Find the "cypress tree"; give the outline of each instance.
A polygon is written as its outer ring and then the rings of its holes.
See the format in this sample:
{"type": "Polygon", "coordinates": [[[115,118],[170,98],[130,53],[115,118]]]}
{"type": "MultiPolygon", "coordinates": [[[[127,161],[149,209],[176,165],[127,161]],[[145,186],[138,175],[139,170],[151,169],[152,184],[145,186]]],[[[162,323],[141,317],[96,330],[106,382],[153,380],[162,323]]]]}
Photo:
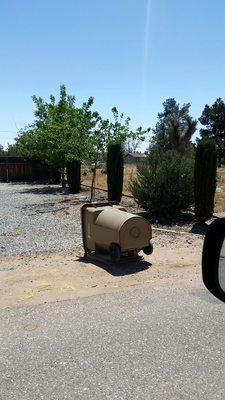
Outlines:
{"type": "Polygon", "coordinates": [[[50,168],[49,175],[51,180],[53,184],[60,184],[61,178],[61,173],[60,168],[58,168],[53,166],[50,168]]]}
{"type": "Polygon", "coordinates": [[[195,159],[194,182],[195,208],[196,219],[200,223],[204,223],[213,216],[214,206],[214,200],[216,188],[217,157],[216,143],[212,140],[201,140],[197,146],[195,159]]]}
{"type": "Polygon", "coordinates": [[[124,165],[124,161],[123,146],[119,143],[109,143],[107,151],[107,174],[108,196],[108,201],[115,201],[120,202],[122,197],[123,183],[124,165]]]}
{"type": "Polygon", "coordinates": [[[80,161],[74,160],[76,161],[69,162],[67,165],[67,180],[70,191],[71,194],[79,193],[80,189],[81,173],[81,165],[80,161]]]}

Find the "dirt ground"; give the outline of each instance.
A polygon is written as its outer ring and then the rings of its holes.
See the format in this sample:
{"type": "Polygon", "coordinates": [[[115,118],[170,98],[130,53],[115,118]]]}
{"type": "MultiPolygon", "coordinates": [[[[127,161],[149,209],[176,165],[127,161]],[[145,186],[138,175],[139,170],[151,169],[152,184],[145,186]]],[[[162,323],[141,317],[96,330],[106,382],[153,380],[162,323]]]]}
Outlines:
{"type": "Polygon", "coordinates": [[[152,286],[153,290],[159,284],[171,285],[175,287],[179,284],[185,284],[190,280],[197,280],[201,278],[201,256],[203,240],[203,236],[191,233],[171,233],[153,230],[154,253],[150,256],[144,256],[144,260],[137,263],[123,264],[119,266],[109,265],[105,263],[94,262],[83,258],[83,251],[71,252],[45,253],[0,258],[1,269],[0,274],[0,308],[24,306],[49,302],[54,302],[116,291],[126,288],[152,286]]]}
{"type": "MultiPolygon", "coordinates": [[[[87,202],[90,194],[86,187],[80,194],[71,195],[63,191],[60,187],[41,185],[17,185],[3,184],[1,188],[0,243],[0,308],[19,307],[48,302],[54,302],[116,291],[133,287],[140,287],[151,286],[154,291],[161,285],[184,286],[190,281],[199,282],[201,278],[201,259],[204,236],[207,227],[196,226],[193,211],[181,213],[173,220],[157,220],[140,209],[132,198],[123,197],[121,204],[130,212],[139,214],[150,220],[153,228],[154,253],[150,256],[145,256],[142,261],[117,266],[104,263],[94,262],[83,258],[81,229],[80,222],[80,208],[83,203],[87,202]]],[[[106,201],[106,192],[96,191],[96,200],[106,201]]],[[[216,214],[216,218],[225,215],[221,212],[216,214]]]]}

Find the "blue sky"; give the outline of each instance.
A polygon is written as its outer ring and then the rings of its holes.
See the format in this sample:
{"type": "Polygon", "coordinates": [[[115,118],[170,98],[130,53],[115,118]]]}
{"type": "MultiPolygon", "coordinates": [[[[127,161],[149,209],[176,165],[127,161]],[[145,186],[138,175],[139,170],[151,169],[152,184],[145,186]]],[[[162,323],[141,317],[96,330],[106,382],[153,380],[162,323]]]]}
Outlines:
{"type": "Polygon", "coordinates": [[[190,102],[192,115],[198,118],[206,102],[210,104],[218,97],[225,97],[225,26],[224,22],[225,10],[225,0],[194,0],[112,0],[41,0],[37,1],[19,0],[1,0],[0,5],[1,22],[0,27],[0,71],[0,143],[5,145],[12,142],[17,130],[33,120],[33,105],[31,97],[34,93],[47,98],[50,93],[57,93],[60,84],[65,83],[70,93],[76,95],[78,104],[91,95],[95,97],[95,107],[103,116],[108,117],[113,106],[132,118],[132,126],[153,127],[162,102],[169,97],[175,97],[179,103],[190,102]]]}

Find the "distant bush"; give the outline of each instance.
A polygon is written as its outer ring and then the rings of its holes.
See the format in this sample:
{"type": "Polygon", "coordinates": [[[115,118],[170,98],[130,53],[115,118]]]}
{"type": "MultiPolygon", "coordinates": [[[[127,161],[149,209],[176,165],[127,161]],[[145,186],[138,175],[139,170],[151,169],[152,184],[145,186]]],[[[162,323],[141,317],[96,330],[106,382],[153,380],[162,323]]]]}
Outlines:
{"type": "Polygon", "coordinates": [[[185,210],[193,204],[194,196],[194,151],[192,148],[187,154],[182,155],[175,150],[164,151],[157,148],[151,151],[144,163],[137,168],[137,178],[132,181],[130,185],[130,189],[138,204],[146,210],[155,214],[165,216],[174,214],[178,211],[185,210]]]}
{"type": "Polygon", "coordinates": [[[123,186],[124,164],[124,160],[123,147],[121,143],[109,143],[107,151],[107,175],[108,197],[108,201],[115,201],[119,202],[121,201],[123,186]]]}
{"type": "Polygon", "coordinates": [[[212,217],[214,209],[214,200],[216,188],[217,157],[217,152],[216,145],[213,140],[203,140],[198,143],[196,151],[195,166],[194,179],[195,177],[195,208],[196,218],[199,223],[203,223],[212,217]]]}

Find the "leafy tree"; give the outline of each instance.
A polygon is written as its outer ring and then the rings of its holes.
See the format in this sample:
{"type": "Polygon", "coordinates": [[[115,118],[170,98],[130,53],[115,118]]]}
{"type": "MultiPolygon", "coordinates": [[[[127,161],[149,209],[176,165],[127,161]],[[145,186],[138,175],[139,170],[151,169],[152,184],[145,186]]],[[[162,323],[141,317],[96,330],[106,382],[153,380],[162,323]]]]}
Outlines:
{"type": "Polygon", "coordinates": [[[206,127],[200,130],[200,135],[202,139],[214,139],[217,146],[219,165],[221,165],[221,160],[225,153],[225,102],[219,97],[213,104],[212,106],[206,105],[199,119],[200,123],[206,127]]]}
{"type": "Polygon", "coordinates": [[[0,156],[17,156],[19,155],[18,150],[15,144],[12,145],[8,144],[6,151],[1,144],[0,147],[0,156]]]}
{"type": "Polygon", "coordinates": [[[216,188],[217,159],[217,155],[216,146],[214,141],[210,139],[211,140],[203,140],[199,141],[197,146],[195,160],[194,181],[195,185],[194,189],[195,199],[195,208],[196,218],[199,223],[204,223],[213,216],[214,206],[214,200],[216,188]]]}
{"type": "Polygon", "coordinates": [[[91,162],[92,177],[91,190],[91,195],[90,200],[92,201],[94,197],[94,189],[96,177],[97,167],[98,167],[100,162],[104,160],[104,158],[106,150],[106,146],[108,135],[107,131],[108,131],[109,122],[108,120],[104,120],[100,117],[98,113],[95,113],[95,126],[89,139],[90,140],[90,144],[89,153],[87,154],[88,162],[91,162]]]}
{"type": "Polygon", "coordinates": [[[165,216],[172,215],[179,211],[186,209],[193,204],[194,196],[194,153],[191,149],[184,156],[175,150],[164,151],[162,148],[156,147],[150,151],[149,155],[142,165],[138,166],[137,171],[137,178],[133,180],[130,186],[131,191],[138,204],[149,212],[153,212],[158,216],[165,216]]]}
{"type": "Polygon", "coordinates": [[[90,109],[94,100],[91,96],[81,107],[75,107],[75,97],[67,94],[65,86],[63,84],[60,88],[60,97],[58,103],[53,95],[50,96],[50,102],[45,102],[41,97],[33,96],[33,100],[36,106],[35,115],[36,118],[34,124],[22,131],[16,141],[18,147],[21,154],[43,159],[47,163],[56,167],[61,168],[63,172],[68,163],[76,161],[82,162],[89,152],[90,144],[89,136],[92,128],[95,124],[94,116],[90,109]]]}
{"type": "Polygon", "coordinates": [[[149,128],[145,130],[142,129],[142,127],[139,127],[134,133],[133,131],[131,135],[128,139],[125,144],[125,150],[130,153],[136,153],[140,145],[144,140],[148,139],[148,135],[151,129],[149,128]]]}
{"type": "Polygon", "coordinates": [[[158,121],[156,125],[155,129],[153,129],[153,138],[151,144],[152,147],[159,147],[163,150],[170,150],[174,149],[181,153],[185,152],[190,142],[192,135],[195,133],[197,125],[197,121],[192,118],[189,113],[190,105],[189,103],[185,104],[182,106],[179,105],[174,98],[169,98],[163,103],[164,111],[158,114],[158,121]]]}
{"type": "Polygon", "coordinates": [[[108,128],[108,132],[107,143],[113,142],[117,142],[120,143],[125,146],[128,146],[129,141],[138,141],[139,143],[144,141],[146,136],[146,135],[150,130],[149,128],[145,130],[140,126],[135,130],[133,131],[130,127],[131,118],[127,117],[125,118],[123,113],[119,113],[119,112],[116,107],[113,107],[112,110],[113,117],[113,121],[109,124],[108,128]]]}
{"type": "Polygon", "coordinates": [[[19,152],[16,144],[11,144],[13,145],[8,144],[7,151],[7,155],[10,156],[19,156],[19,152]]]}
{"type": "Polygon", "coordinates": [[[113,121],[111,121],[102,119],[97,112],[94,115],[95,121],[95,125],[90,138],[91,149],[89,155],[91,161],[93,165],[92,169],[93,173],[91,192],[91,200],[93,199],[94,193],[94,187],[96,175],[96,171],[99,161],[106,161],[106,157],[108,146],[112,143],[116,143],[121,144],[122,148],[124,149],[129,141],[136,141],[141,142],[145,140],[145,136],[149,131],[149,129],[144,130],[142,127],[138,127],[135,131],[130,129],[130,123],[131,119],[129,117],[125,118],[123,113],[119,113],[115,106],[112,110],[113,121]]]}
{"type": "Polygon", "coordinates": [[[93,112],[91,108],[95,99],[91,96],[81,107],[77,107],[75,97],[68,95],[64,84],[60,88],[59,102],[57,102],[54,96],[50,95],[49,101],[45,101],[41,97],[33,96],[33,100],[35,104],[35,119],[34,123],[22,130],[16,140],[16,145],[21,155],[39,158],[56,168],[61,168],[63,173],[68,163],[70,174],[72,170],[70,167],[74,163],[90,162],[94,165],[91,195],[92,200],[97,164],[104,159],[105,161],[108,143],[115,142],[121,143],[124,147],[128,139],[144,141],[146,131],[140,127],[135,131],[130,130],[130,118],[125,118],[124,115],[119,113],[115,106],[112,110],[113,117],[112,121],[102,119],[98,112],[93,112]]]}

